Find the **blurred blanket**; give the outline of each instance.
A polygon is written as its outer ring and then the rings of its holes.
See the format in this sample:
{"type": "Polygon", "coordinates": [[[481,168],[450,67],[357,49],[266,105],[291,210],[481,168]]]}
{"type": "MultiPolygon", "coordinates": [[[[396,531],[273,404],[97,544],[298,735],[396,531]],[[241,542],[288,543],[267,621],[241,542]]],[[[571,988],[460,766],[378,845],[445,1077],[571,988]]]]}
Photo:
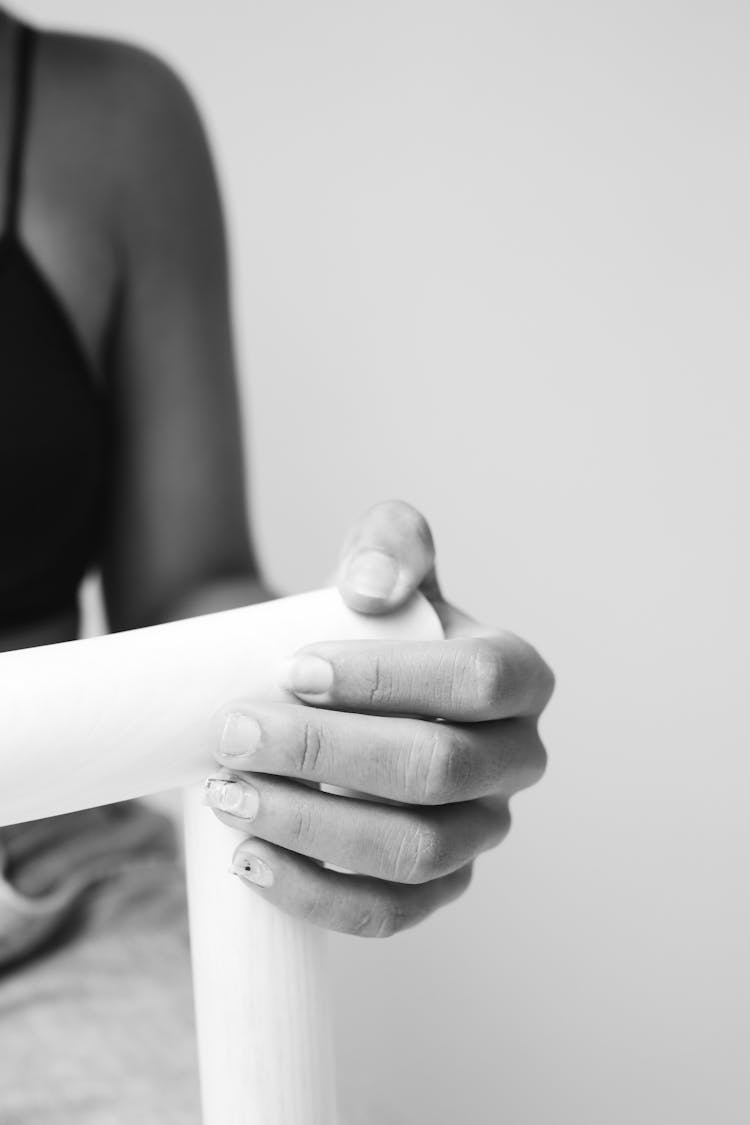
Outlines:
{"type": "Polygon", "coordinates": [[[139,802],[123,803],[0,829],[0,1121],[6,1125],[199,1125],[200,1117],[183,869],[177,861],[173,827],[168,817],[139,802]]]}

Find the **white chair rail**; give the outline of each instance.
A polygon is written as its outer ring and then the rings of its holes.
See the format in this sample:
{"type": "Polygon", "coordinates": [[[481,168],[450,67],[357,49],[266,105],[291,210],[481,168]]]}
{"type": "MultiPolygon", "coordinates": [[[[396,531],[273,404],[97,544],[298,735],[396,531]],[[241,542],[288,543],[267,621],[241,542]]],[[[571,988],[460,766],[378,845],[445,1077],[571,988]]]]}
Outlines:
{"type": "Polygon", "coordinates": [[[204,1125],[337,1125],[323,933],[272,908],[228,872],[238,834],[222,824],[200,803],[198,787],[214,767],[208,726],[214,711],[233,698],[290,699],[279,685],[280,662],[302,645],[325,639],[389,638],[428,639],[442,635],[437,616],[420,596],[396,615],[368,618],[348,611],[334,589],[139,630],[0,654],[0,724],[4,750],[0,758],[0,824],[10,824],[183,787],[191,937],[204,1125]]]}

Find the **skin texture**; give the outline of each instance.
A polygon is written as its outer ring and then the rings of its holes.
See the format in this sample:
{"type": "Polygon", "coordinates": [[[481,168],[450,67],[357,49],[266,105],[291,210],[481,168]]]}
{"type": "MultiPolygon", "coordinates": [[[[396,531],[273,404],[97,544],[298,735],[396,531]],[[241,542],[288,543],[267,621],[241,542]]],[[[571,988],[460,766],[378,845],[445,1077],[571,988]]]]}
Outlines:
{"type": "MultiPolygon", "coordinates": [[[[182,84],[164,64],[136,48],[107,41],[45,32],[38,45],[19,228],[24,244],[61,299],[115,418],[112,498],[100,563],[110,628],[131,628],[266,599],[270,595],[260,577],[248,535],[223,219],[213,167],[200,120],[182,84]]],[[[420,920],[467,888],[474,856],[500,842],[509,828],[508,798],[541,776],[545,758],[536,723],[552,691],[552,674],[536,652],[519,638],[483,627],[444,600],[436,579],[432,536],[424,519],[410,505],[396,501],[377,506],[353,526],[342,551],[337,583],[350,607],[363,613],[388,613],[418,588],[430,598],[443,622],[447,639],[430,645],[324,645],[307,651],[332,678],[328,690],[311,693],[302,664],[290,667],[290,704],[267,710],[239,700],[217,718],[215,751],[222,769],[206,790],[209,800],[253,816],[219,813],[249,833],[234,860],[239,875],[285,909],[324,926],[367,935],[387,935],[420,920]],[[319,783],[359,790],[365,799],[345,799],[318,791],[319,783]],[[260,729],[259,749],[249,753],[248,731],[260,729]],[[257,727],[227,721],[230,714],[256,720],[257,727]],[[323,860],[355,873],[347,875],[322,867],[323,860]],[[222,734],[235,731],[231,747],[222,734]]],[[[0,636],[0,650],[63,640],[77,635],[77,617],[63,616],[0,636]]],[[[0,10],[0,104],[8,105],[14,26],[0,10]]],[[[7,118],[0,114],[0,152],[7,152],[7,118]]]]}
{"type": "Polygon", "coordinates": [[[555,683],[549,667],[529,644],[512,634],[486,628],[445,601],[437,583],[432,537],[424,518],[406,503],[394,501],[377,505],[356,524],[347,541],[338,574],[339,588],[349,605],[363,612],[387,612],[419,589],[429,597],[444,623],[445,641],[391,644],[386,642],[327,642],[297,652],[288,671],[289,695],[307,706],[257,704],[240,700],[230,704],[215,718],[215,754],[223,769],[206,784],[206,800],[226,823],[252,834],[234,853],[234,872],[282,908],[325,927],[364,936],[388,936],[416,923],[467,888],[475,856],[501,842],[510,827],[509,798],[542,777],[546,759],[537,724],[555,683]],[[359,791],[356,801],[317,790],[320,783],[359,791]],[[383,597],[376,594],[376,575],[384,579],[383,597]],[[346,870],[331,872],[323,862],[346,870]]]}

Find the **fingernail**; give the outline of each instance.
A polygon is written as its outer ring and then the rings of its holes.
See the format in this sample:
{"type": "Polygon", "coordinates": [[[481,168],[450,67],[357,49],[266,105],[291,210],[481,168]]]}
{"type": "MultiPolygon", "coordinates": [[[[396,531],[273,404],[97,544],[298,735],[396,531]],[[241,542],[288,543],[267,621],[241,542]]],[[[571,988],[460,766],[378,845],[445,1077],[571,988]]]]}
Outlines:
{"type": "Polygon", "coordinates": [[[204,805],[250,820],[254,819],[257,814],[259,803],[259,793],[255,787],[246,782],[235,779],[210,777],[204,784],[202,796],[204,805]]]}
{"type": "Polygon", "coordinates": [[[291,659],[288,663],[285,670],[285,685],[295,694],[315,695],[326,693],[332,687],[334,674],[332,664],[320,657],[312,655],[301,655],[291,659]]]}
{"type": "Polygon", "coordinates": [[[346,578],[353,590],[365,597],[386,599],[392,592],[395,587],[399,571],[398,563],[391,555],[377,549],[366,549],[357,553],[347,566],[346,578]]]}
{"type": "Polygon", "coordinates": [[[219,750],[222,755],[226,757],[246,756],[253,753],[258,749],[262,733],[259,723],[253,718],[241,713],[232,713],[227,716],[221,733],[219,750]]]}
{"type": "Polygon", "coordinates": [[[239,877],[261,887],[270,887],[274,881],[274,875],[268,864],[257,855],[246,852],[240,852],[234,858],[232,864],[232,872],[239,877]]]}

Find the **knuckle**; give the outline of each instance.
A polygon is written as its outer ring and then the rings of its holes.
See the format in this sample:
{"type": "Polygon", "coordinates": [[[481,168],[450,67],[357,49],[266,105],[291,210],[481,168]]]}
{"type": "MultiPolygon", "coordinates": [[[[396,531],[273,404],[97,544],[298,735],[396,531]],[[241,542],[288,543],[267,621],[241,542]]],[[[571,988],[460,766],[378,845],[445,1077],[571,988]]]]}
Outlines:
{"type": "Polygon", "coordinates": [[[403,929],[407,923],[406,915],[400,904],[396,900],[383,898],[371,898],[364,902],[351,903],[339,927],[344,932],[352,936],[367,938],[388,938],[403,929]]]}
{"type": "Polygon", "coordinates": [[[403,930],[407,924],[407,919],[404,911],[396,902],[380,908],[377,919],[377,923],[373,933],[374,937],[381,939],[391,937],[403,930]]]}
{"type": "Polygon", "coordinates": [[[461,797],[467,789],[471,773],[471,759],[466,746],[449,727],[436,723],[434,728],[423,742],[420,755],[421,760],[426,763],[419,769],[420,779],[412,789],[417,790],[416,802],[429,805],[444,804],[461,797]]]}
{"type": "Polygon", "coordinates": [[[537,735],[532,746],[530,757],[530,770],[532,777],[532,783],[535,783],[542,779],[547,770],[548,760],[548,753],[542,739],[537,735]]]}
{"type": "Polygon", "coordinates": [[[439,876],[444,866],[445,846],[441,833],[435,826],[418,820],[405,834],[395,864],[395,877],[397,882],[410,884],[427,882],[439,876]]]}
{"type": "Polygon", "coordinates": [[[371,935],[373,928],[374,911],[370,905],[366,905],[360,907],[349,914],[343,928],[345,932],[353,936],[366,937],[371,935]]]}
{"type": "Polygon", "coordinates": [[[473,643],[470,665],[471,687],[471,694],[477,707],[483,711],[492,709],[498,705],[506,691],[507,670],[505,661],[497,646],[488,641],[481,639],[473,643]]]}
{"type": "Polygon", "coordinates": [[[542,684],[541,693],[541,700],[539,710],[540,714],[546,708],[554,693],[556,685],[556,677],[552,668],[539,655],[540,671],[540,676],[542,684]]]}
{"type": "Polygon", "coordinates": [[[521,728],[521,735],[515,749],[511,749],[501,740],[496,757],[501,770],[502,786],[509,794],[525,789],[539,782],[546,771],[548,758],[546,749],[540,737],[535,723],[524,723],[521,728]]]}
{"type": "Polygon", "coordinates": [[[499,809],[497,818],[498,828],[501,834],[501,839],[503,839],[510,833],[512,826],[512,813],[509,805],[507,802],[499,809]]]}
{"type": "Polygon", "coordinates": [[[508,800],[503,797],[491,802],[491,817],[488,827],[488,832],[484,847],[480,850],[487,850],[498,846],[506,839],[512,827],[512,815],[508,800]]]}

